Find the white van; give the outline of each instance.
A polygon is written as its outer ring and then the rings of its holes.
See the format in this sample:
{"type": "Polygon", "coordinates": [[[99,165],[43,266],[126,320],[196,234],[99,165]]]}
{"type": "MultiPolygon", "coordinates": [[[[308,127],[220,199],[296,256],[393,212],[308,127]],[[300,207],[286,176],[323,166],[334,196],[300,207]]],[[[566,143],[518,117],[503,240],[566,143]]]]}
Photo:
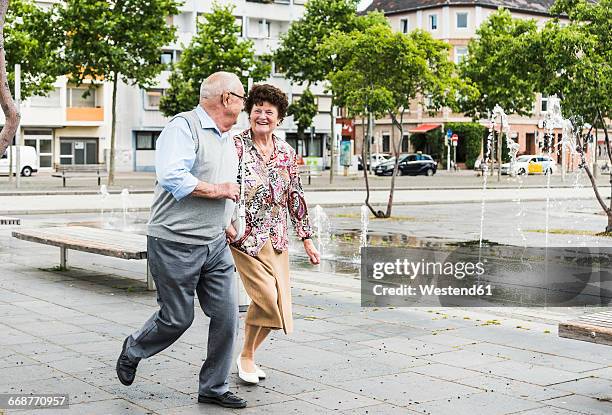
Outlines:
{"type": "Polygon", "coordinates": [[[0,175],[9,175],[9,151],[11,152],[12,170],[13,174],[15,174],[17,168],[16,163],[17,149],[19,149],[20,156],[21,174],[23,176],[29,177],[33,173],[38,171],[39,167],[38,157],[35,148],[30,146],[10,146],[5,152],[0,159],[0,175]]]}

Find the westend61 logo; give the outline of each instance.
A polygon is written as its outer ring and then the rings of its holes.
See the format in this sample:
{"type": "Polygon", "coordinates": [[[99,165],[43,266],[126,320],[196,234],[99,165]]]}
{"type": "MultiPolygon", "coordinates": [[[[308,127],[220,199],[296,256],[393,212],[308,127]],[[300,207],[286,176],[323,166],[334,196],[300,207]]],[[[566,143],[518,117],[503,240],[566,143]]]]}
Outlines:
{"type": "Polygon", "coordinates": [[[610,248],[529,248],[510,246],[478,247],[458,247],[447,246],[436,248],[361,248],[361,304],[365,307],[394,306],[564,306],[607,305],[612,298],[612,269],[610,248]]]}

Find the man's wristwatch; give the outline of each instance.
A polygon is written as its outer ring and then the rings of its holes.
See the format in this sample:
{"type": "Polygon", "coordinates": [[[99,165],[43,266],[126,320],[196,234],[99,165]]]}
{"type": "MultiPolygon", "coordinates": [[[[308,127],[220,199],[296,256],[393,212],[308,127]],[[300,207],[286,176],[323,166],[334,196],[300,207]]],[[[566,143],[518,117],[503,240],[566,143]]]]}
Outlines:
{"type": "Polygon", "coordinates": [[[312,237],[309,236],[301,238],[302,242],[306,241],[304,240],[312,239],[310,238],[312,237]]]}

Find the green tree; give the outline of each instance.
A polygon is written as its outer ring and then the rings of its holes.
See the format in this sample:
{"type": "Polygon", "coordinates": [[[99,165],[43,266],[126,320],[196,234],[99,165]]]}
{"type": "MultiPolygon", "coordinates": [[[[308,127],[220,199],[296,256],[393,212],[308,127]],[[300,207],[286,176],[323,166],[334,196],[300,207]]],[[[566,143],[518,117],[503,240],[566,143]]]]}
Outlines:
{"type": "Polygon", "coordinates": [[[145,88],[150,87],[164,67],[160,62],[161,48],[175,39],[175,28],[167,25],[165,17],[178,14],[178,4],[173,0],[67,0],[59,5],[59,15],[66,43],[65,54],[66,72],[77,85],[82,84],[85,79],[94,80],[104,80],[112,83],[112,106],[111,137],[108,181],[111,186],[114,181],[117,85],[119,81],[145,88]]]}
{"type": "MultiPolygon", "coordinates": [[[[335,54],[330,54],[320,46],[336,32],[346,33],[379,23],[387,22],[382,14],[374,13],[367,16],[358,17],[356,13],[358,0],[310,0],[306,3],[304,16],[299,20],[293,22],[287,32],[281,38],[280,46],[274,54],[274,60],[277,65],[285,73],[286,77],[297,83],[308,85],[328,80],[328,74],[338,69],[339,63],[335,54]]],[[[333,182],[334,168],[334,143],[331,144],[331,161],[330,182],[333,182]]],[[[330,109],[336,104],[334,94],[332,90],[330,109]]],[[[335,122],[334,117],[331,117],[331,132],[335,122]]]]}
{"type": "Polygon", "coordinates": [[[170,87],[162,98],[160,104],[160,110],[167,116],[192,109],[198,104],[200,83],[209,75],[218,71],[225,71],[234,73],[240,77],[245,86],[249,77],[255,82],[263,80],[269,77],[271,70],[269,58],[265,56],[259,57],[255,55],[254,46],[252,41],[240,38],[241,27],[237,23],[233,14],[234,6],[221,6],[215,3],[211,13],[205,13],[197,25],[197,33],[192,39],[189,46],[185,48],[179,61],[174,67],[169,79],[170,87]]]}
{"type": "MultiPolygon", "coordinates": [[[[343,64],[329,74],[332,89],[340,104],[344,106],[353,114],[366,114],[371,113],[377,116],[389,115],[393,124],[399,131],[399,137],[403,137],[403,118],[409,102],[427,95],[431,98],[432,105],[429,109],[434,110],[443,107],[457,108],[457,96],[470,96],[474,92],[456,76],[455,66],[448,58],[448,44],[434,39],[428,33],[418,30],[407,35],[395,32],[386,24],[378,24],[361,31],[357,30],[350,33],[336,33],[326,41],[322,50],[338,56],[337,60],[343,64]]],[[[365,202],[377,217],[390,217],[392,208],[395,180],[398,170],[401,138],[393,148],[396,158],[386,212],[376,211],[370,206],[368,196],[365,202]]]]}
{"type": "Polygon", "coordinates": [[[53,10],[44,10],[37,6],[31,0],[12,0],[10,6],[6,20],[5,42],[7,65],[9,72],[9,87],[14,90],[14,74],[12,70],[15,64],[21,64],[21,99],[26,99],[33,95],[44,95],[51,91],[58,76],[63,75],[62,71],[61,62],[58,57],[62,43],[61,33],[57,25],[49,24],[55,18],[53,10]]]}
{"type": "Polygon", "coordinates": [[[475,38],[468,43],[468,56],[459,64],[461,76],[480,92],[463,101],[461,106],[463,111],[475,120],[487,117],[497,103],[509,114],[530,115],[537,90],[532,78],[536,58],[531,39],[538,29],[535,20],[515,19],[507,9],[501,9],[491,14],[478,30],[475,38]]]}
{"type": "Polygon", "coordinates": [[[299,100],[293,102],[288,109],[287,114],[294,117],[294,121],[297,125],[298,138],[303,141],[305,130],[311,126],[314,118],[317,114],[318,110],[314,95],[308,87],[302,94],[299,100]]]}
{"type": "Polygon", "coordinates": [[[6,120],[0,132],[0,155],[5,153],[4,152],[12,140],[19,124],[20,114],[12,97],[9,87],[6,65],[5,38],[5,24],[9,1],[7,0],[0,0],[0,104],[6,120]]]}
{"type": "Polygon", "coordinates": [[[600,193],[593,174],[586,160],[585,141],[589,134],[583,134],[584,125],[590,124],[591,128],[602,128],[604,132],[608,161],[612,165],[612,150],[607,126],[612,114],[612,38],[610,22],[612,22],[612,0],[601,0],[597,2],[582,0],[557,0],[550,12],[558,14],[561,18],[550,20],[532,39],[533,47],[542,57],[536,61],[534,83],[539,90],[550,95],[557,95],[561,100],[561,107],[564,117],[571,118],[574,124],[577,141],[575,147],[582,159],[581,166],[585,171],[591,182],[597,200],[608,217],[606,232],[612,232],[612,199],[607,205],[600,193]],[[562,18],[570,21],[562,23],[562,18]]]}

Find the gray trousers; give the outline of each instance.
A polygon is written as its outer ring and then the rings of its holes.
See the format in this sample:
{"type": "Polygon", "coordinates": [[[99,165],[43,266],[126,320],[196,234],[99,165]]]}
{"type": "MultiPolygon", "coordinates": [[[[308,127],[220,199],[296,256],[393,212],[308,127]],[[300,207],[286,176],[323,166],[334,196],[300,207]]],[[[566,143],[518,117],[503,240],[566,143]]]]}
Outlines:
{"type": "Polygon", "coordinates": [[[193,245],[180,243],[149,236],[147,249],[150,270],[157,288],[157,299],[160,309],[150,317],[140,330],[129,336],[127,351],[128,357],[135,361],[155,355],[175,342],[192,324],[194,317],[194,293],[197,293],[201,308],[210,319],[208,338],[207,355],[199,374],[199,394],[207,396],[218,396],[228,391],[228,378],[233,360],[233,352],[238,326],[238,309],[233,258],[224,236],[219,238],[207,245],[193,245]]]}

